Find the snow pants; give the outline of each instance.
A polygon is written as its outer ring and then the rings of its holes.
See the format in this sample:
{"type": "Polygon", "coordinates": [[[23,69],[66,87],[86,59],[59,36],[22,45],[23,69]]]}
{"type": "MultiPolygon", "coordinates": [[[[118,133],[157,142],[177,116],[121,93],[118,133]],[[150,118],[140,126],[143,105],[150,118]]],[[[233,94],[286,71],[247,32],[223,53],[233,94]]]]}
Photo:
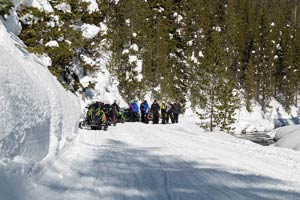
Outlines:
{"type": "Polygon", "coordinates": [[[178,123],[178,120],[179,114],[174,114],[174,123],[178,123]]]}
{"type": "Polygon", "coordinates": [[[158,124],[159,120],[159,113],[153,113],[153,124],[158,124]]]}
{"type": "Polygon", "coordinates": [[[161,115],[162,119],[162,124],[166,124],[167,122],[167,115],[166,111],[162,110],[161,113],[162,117],[161,115]]]}
{"type": "Polygon", "coordinates": [[[171,121],[171,123],[174,123],[174,118],[173,113],[167,113],[167,120],[166,120],[168,124],[169,122],[169,118],[171,121]]]}

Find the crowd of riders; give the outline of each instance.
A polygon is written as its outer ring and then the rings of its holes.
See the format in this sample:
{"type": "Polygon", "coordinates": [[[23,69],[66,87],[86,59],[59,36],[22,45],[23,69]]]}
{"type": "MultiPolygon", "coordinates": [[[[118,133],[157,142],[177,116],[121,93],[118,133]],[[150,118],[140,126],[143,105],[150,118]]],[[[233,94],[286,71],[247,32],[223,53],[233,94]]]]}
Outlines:
{"type": "Polygon", "coordinates": [[[108,126],[113,125],[115,126],[117,123],[132,122],[140,122],[148,124],[151,120],[153,124],[157,124],[161,123],[163,124],[174,123],[178,123],[179,114],[181,113],[181,106],[178,100],[175,100],[174,102],[162,100],[160,104],[155,99],[151,105],[151,107],[145,99],[139,106],[137,100],[131,100],[128,104],[128,108],[120,108],[115,99],[114,104],[105,104],[101,102],[97,102],[93,103],[87,107],[87,112],[84,121],[80,123],[80,127],[90,126],[91,129],[96,130],[107,130],[108,126]]]}

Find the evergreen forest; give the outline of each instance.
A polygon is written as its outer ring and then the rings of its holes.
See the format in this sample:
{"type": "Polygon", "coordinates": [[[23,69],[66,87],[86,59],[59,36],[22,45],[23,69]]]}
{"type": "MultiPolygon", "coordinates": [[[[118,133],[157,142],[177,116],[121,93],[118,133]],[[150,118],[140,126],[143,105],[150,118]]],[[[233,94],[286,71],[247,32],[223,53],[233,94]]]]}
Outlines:
{"type": "Polygon", "coordinates": [[[189,100],[193,107],[202,108],[199,117],[207,122],[201,125],[212,131],[216,126],[230,133],[230,126],[234,121],[234,113],[243,101],[248,111],[252,110],[254,102],[260,105],[262,111],[266,111],[272,98],[278,100],[288,112],[291,106],[299,106],[300,81],[296,80],[300,77],[300,2],[296,0],[166,0],[97,0],[98,10],[91,12],[86,11],[90,3],[84,1],[62,0],[48,0],[54,9],[54,12],[46,12],[30,7],[19,7],[18,11],[23,29],[20,36],[30,51],[40,54],[48,54],[52,61],[52,65],[48,68],[66,88],[76,93],[80,93],[85,90],[79,81],[82,75],[91,75],[101,68],[101,63],[96,64],[86,63],[84,57],[95,60],[105,54],[110,54],[109,71],[118,79],[120,92],[127,101],[134,98],[143,99],[147,92],[151,92],[154,98],[161,99],[178,99],[184,104],[189,100]],[[80,28],[83,24],[104,25],[108,28],[106,33],[101,32],[94,38],[84,38],[80,28]],[[45,46],[46,43],[55,39],[60,45],[56,48],[45,46]],[[71,13],[59,8],[63,2],[70,7],[71,13]],[[82,70],[82,74],[78,73],[78,68],[82,70]]]}

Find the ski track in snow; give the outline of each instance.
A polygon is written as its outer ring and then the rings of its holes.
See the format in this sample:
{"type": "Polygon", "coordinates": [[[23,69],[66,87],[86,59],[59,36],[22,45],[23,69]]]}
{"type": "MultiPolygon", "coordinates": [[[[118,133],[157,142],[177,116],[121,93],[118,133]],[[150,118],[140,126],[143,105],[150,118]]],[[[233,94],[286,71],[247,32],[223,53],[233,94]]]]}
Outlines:
{"type": "Polygon", "coordinates": [[[24,199],[114,199],[176,200],[197,200],[201,199],[214,200],[226,200],[237,199],[241,200],[260,199],[268,200],[281,199],[300,199],[300,170],[299,153],[288,150],[284,151],[275,147],[264,147],[238,139],[234,139],[230,136],[214,133],[218,136],[213,136],[209,133],[201,133],[197,127],[187,120],[179,124],[171,125],[158,125],[134,123],[119,124],[115,127],[109,127],[108,132],[98,131],[81,130],[79,135],[75,142],[54,161],[48,163],[42,171],[31,180],[32,184],[28,184],[27,193],[24,199]]]}

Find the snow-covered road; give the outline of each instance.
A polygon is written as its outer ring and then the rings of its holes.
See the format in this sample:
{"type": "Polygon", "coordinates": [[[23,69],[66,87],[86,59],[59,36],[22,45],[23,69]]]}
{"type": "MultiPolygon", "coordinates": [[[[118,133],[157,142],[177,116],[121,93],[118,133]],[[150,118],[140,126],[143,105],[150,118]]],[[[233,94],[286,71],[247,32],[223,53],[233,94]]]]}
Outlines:
{"type": "Polygon", "coordinates": [[[220,200],[264,199],[268,200],[281,199],[300,199],[300,153],[273,147],[263,147],[244,140],[234,138],[228,135],[220,133],[201,133],[192,120],[186,119],[182,123],[174,125],[158,125],[134,123],[119,124],[115,127],[110,127],[109,132],[81,130],[79,136],[72,146],[60,155],[58,159],[52,162],[36,176],[32,180],[32,184],[28,184],[27,194],[23,199],[95,199],[127,199],[168,200],[175,199],[190,200],[213,199],[220,200]]]}

